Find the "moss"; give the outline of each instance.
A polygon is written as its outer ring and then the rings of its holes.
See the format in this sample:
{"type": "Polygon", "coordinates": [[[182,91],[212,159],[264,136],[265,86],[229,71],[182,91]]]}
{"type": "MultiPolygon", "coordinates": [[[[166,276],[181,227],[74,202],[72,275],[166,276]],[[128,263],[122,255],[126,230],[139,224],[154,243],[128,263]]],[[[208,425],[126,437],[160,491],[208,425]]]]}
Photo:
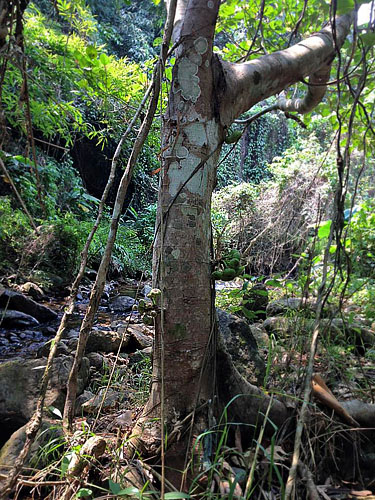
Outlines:
{"type": "Polygon", "coordinates": [[[186,336],[186,325],[180,323],[176,323],[172,331],[173,334],[176,338],[181,339],[185,338],[186,336]]]}

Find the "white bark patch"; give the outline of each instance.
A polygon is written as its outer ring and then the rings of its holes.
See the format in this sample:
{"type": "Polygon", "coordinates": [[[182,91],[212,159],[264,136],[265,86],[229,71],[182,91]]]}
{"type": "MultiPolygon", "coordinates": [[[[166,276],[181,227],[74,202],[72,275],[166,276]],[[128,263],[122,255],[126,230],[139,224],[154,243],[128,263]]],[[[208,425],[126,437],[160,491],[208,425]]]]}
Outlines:
{"type": "Polygon", "coordinates": [[[176,150],[176,154],[177,158],[182,159],[183,159],[187,158],[189,153],[187,148],[184,146],[180,145],[175,148],[176,150]]]}
{"type": "Polygon", "coordinates": [[[181,92],[182,97],[187,100],[190,100],[195,103],[201,94],[201,90],[199,84],[199,78],[197,75],[198,69],[198,65],[188,59],[188,58],[184,57],[178,62],[177,79],[179,85],[178,89],[174,88],[175,93],[181,92]]]}
{"type": "Polygon", "coordinates": [[[189,124],[184,127],[184,131],[190,144],[197,146],[202,146],[207,144],[207,138],[204,124],[195,122],[190,124],[189,124]]]}
{"type": "Polygon", "coordinates": [[[183,127],[183,131],[177,140],[175,148],[175,156],[180,160],[171,162],[168,170],[169,184],[169,191],[171,196],[175,196],[185,181],[192,176],[184,187],[191,193],[201,196],[205,195],[207,188],[209,173],[214,167],[215,158],[207,158],[207,163],[201,166],[197,172],[193,173],[196,168],[201,162],[202,158],[189,151],[190,146],[195,150],[200,150],[208,143],[213,151],[218,143],[218,125],[214,120],[210,120],[205,123],[199,122],[188,123],[183,127]],[[186,154],[185,158],[179,155],[186,154]],[[185,147],[182,142],[187,145],[185,147]]]}
{"type": "Polygon", "coordinates": [[[202,56],[198,53],[191,52],[188,57],[190,61],[197,65],[198,66],[200,66],[202,62],[202,56]]]}
{"type": "Polygon", "coordinates": [[[208,43],[207,39],[203,37],[198,37],[194,42],[194,46],[198,54],[204,54],[208,49],[208,43]]]}

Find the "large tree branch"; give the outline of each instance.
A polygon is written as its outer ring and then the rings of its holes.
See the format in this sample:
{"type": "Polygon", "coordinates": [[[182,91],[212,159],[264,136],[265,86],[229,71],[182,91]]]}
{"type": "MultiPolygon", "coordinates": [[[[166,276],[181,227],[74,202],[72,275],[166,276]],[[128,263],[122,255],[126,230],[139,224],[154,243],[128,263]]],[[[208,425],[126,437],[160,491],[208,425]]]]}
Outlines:
{"type": "MultiPolygon", "coordinates": [[[[240,115],[258,102],[280,92],[289,86],[310,75],[310,83],[315,84],[310,86],[304,98],[292,100],[280,99],[279,108],[285,111],[296,111],[302,113],[310,112],[322,99],[325,93],[331,67],[336,51],[335,42],[331,25],[327,25],[324,29],[301,42],[287,49],[270,54],[249,62],[240,64],[220,61],[221,67],[216,75],[220,106],[220,117],[223,124],[228,126],[240,115]]],[[[336,45],[340,48],[344,42],[354,18],[354,12],[336,18],[336,45]]]]}

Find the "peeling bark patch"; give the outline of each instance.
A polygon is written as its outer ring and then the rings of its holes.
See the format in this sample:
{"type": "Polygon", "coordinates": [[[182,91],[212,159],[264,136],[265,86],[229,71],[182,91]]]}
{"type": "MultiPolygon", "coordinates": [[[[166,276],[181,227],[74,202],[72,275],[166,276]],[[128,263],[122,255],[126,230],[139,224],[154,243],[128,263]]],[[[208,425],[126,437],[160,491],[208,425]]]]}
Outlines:
{"type": "Polygon", "coordinates": [[[194,46],[198,54],[204,54],[208,49],[208,42],[206,38],[200,37],[194,41],[194,46]]]}
{"type": "Polygon", "coordinates": [[[258,71],[254,71],[253,80],[254,84],[257,85],[259,84],[261,80],[261,76],[259,72],[258,71]]]}
{"type": "Polygon", "coordinates": [[[176,88],[173,89],[175,93],[181,92],[182,97],[187,100],[190,100],[195,103],[201,94],[201,90],[199,84],[199,78],[197,75],[198,69],[198,65],[193,62],[184,56],[178,63],[177,78],[180,88],[176,89],[176,88]]]}

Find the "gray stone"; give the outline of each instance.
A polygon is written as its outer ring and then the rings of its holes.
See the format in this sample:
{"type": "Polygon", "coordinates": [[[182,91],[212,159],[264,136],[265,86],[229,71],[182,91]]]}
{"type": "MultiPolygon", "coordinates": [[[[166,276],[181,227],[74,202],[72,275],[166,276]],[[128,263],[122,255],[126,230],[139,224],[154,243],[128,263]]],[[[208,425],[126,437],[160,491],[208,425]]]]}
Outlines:
{"type": "Polygon", "coordinates": [[[297,311],[301,310],[305,306],[309,312],[313,312],[315,309],[315,304],[308,303],[304,303],[303,298],[291,297],[287,298],[283,298],[273,301],[269,303],[266,310],[267,314],[267,317],[271,317],[276,316],[283,315],[288,312],[297,311]]]}
{"type": "Polygon", "coordinates": [[[265,364],[259,354],[257,343],[246,321],[219,309],[217,309],[218,322],[220,335],[224,341],[227,350],[231,356],[234,363],[237,369],[243,377],[251,383],[255,384],[259,384],[263,383],[265,372],[265,364]]]}
{"type": "MultiPolygon", "coordinates": [[[[37,354],[38,357],[48,357],[50,351],[52,339],[38,349],[37,354]]],[[[69,349],[66,344],[62,341],[57,345],[56,355],[59,356],[63,355],[68,356],[70,353],[69,349]]]]}
{"type": "Polygon", "coordinates": [[[111,410],[119,406],[119,404],[125,401],[128,397],[127,393],[123,392],[116,391],[112,389],[107,390],[103,388],[104,389],[100,389],[99,393],[88,401],[82,404],[82,412],[90,414],[96,413],[100,406],[103,411],[111,410]]]}
{"type": "Polygon", "coordinates": [[[281,316],[277,316],[273,317],[268,317],[263,323],[263,327],[268,334],[272,334],[278,337],[291,332],[292,326],[297,321],[281,316]]]}
{"type": "MultiPolygon", "coordinates": [[[[127,330],[128,340],[126,348],[126,352],[133,352],[147,348],[152,346],[153,341],[153,337],[149,335],[149,331],[142,325],[134,324],[128,326],[127,330]]],[[[124,329],[118,329],[119,333],[123,333],[124,329]]]]}
{"type": "Polygon", "coordinates": [[[101,354],[93,352],[92,352],[87,355],[87,356],[90,362],[90,366],[94,367],[97,370],[102,372],[103,366],[105,363],[105,358],[101,354]]]}
{"type": "Polygon", "coordinates": [[[31,327],[39,325],[39,321],[32,316],[22,312],[14,310],[4,310],[0,309],[0,313],[1,325],[6,328],[16,328],[31,327]]]}
{"type": "MultiPolygon", "coordinates": [[[[90,333],[87,343],[86,350],[87,353],[92,352],[105,352],[103,353],[117,352],[120,346],[122,338],[122,335],[117,332],[113,331],[103,331],[96,329],[90,333]]],[[[130,336],[129,334],[125,334],[121,350],[125,350],[129,340],[130,336]]]]}
{"type": "MultiPolygon", "coordinates": [[[[40,383],[47,361],[45,358],[29,360],[16,359],[0,364],[0,419],[12,417],[12,415],[16,415],[26,420],[29,420],[34,411],[39,394],[40,383]]],[[[65,400],[66,385],[73,361],[72,356],[61,356],[54,359],[45,400],[45,406],[52,406],[57,408],[62,412],[65,400]]],[[[87,358],[83,358],[81,369],[79,373],[78,384],[78,395],[82,392],[88,380],[89,370],[89,362],[87,358]]]]}
{"type": "Polygon", "coordinates": [[[137,350],[130,358],[130,363],[133,364],[139,363],[141,361],[146,358],[151,358],[152,354],[152,347],[150,346],[151,347],[147,347],[141,350],[137,350]]]}
{"type": "Polygon", "coordinates": [[[77,397],[75,405],[75,415],[80,417],[83,413],[82,405],[94,398],[96,396],[91,391],[85,390],[81,395],[77,397]]]}
{"type": "Polygon", "coordinates": [[[131,311],[133,307],[137,302],[134,298],[127,296],[118,296],[109,301],[109,306],[111,310],[111,311],[119,313],[127,313],[131,311]]]}
{"type": "MultiPolygon", "coordinates": [[[[35,465],[40,469],[46,466],[48,464],[40,460],[44,456],[40,455],[38,462],[36,455],[39,449],[48,443],[61,437],[63,440],[63,434],[61,426],[57,426],[55,422],[45,418],[42,423],[41,428],[37,435],[35,440],[31,447],[30,455],[25,464],[26,465],[35,465]]],[[[23,447],[26,439],[26,424],[25,424],[13,433],[8,440],[0,450],[0,473],[3,474],[8,475],[23,447]]],[[[0,482],[0,488],[2,483],[0,482]]]]}
{"type": "Polygon", "coordinates": [[[268,348],[269,346],[269,337],[265,329],[261,323],[250,324],[250,329],[257,343],[258,347],[264,348],[268,348]]]}

